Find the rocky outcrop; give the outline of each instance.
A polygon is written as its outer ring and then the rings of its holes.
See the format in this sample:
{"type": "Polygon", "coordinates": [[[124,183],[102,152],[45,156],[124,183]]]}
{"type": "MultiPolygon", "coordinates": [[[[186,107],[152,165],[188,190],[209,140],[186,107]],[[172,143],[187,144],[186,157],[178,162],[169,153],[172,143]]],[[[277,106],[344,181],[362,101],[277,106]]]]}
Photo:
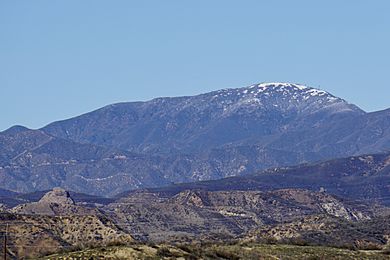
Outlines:
{"type": "Polygon", "coordinates": [[[54,203],[62,205],[75,205],[75,203],[72,198],[71,198],[69,193],[65,190],[61,188],[54,188],[53,190],[47,193],[41,198],[39,202],[42,203],[54,203]]]}
{"type": "Polygon", "coordinates": [[[80,206],[75,204],[74,200],[72,199],[67,191],[61,188],[54,188],[53,190],[47,193],[37,202],[28,203],[19,205],[11,209],[12,213],[26,214],[51,215],[91,215],[95,214],[96,210],[92,208],[80,206]]]}

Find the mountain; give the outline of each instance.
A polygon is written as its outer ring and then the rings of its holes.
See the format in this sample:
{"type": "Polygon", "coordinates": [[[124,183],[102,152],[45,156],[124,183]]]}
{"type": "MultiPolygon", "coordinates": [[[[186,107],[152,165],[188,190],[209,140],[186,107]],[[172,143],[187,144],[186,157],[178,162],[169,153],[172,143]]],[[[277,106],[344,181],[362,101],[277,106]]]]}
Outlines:
{"type": "Polygon", "coordinates": [[[69,190],[101,196],[114,196],[127,190],[164,186],[174,183],[219,179],[231,176],[241,176],[261,170],[358,154],[383,151],[390,148],[390,110],[367,113],[355,106],[324,91],[296,84],[280,83],[263,83],[244,88],[222,90],[191,97],[160,98],[149,101],[114,104],[75,118],[53,123],[39,130],[31,130],[21,126],[15,126],[0,133],[0,188],[13,191],[26,193],[51,189],[55,187],[63,187],[69,190]]]}
{"type": "MultiPolygon", "coordinates": [[[[123,151],[116,148],[99,146],[91,144],[81,144],[70,140],[53,137],[40,130],[32,130],[25,128],[18,128],[18,131],[7,131],[0,134],[0,150],[3,154],[0,166],[0,188],[26,193],[48,190],[54,187],[63,187],[73,191],[103,196],[112,196],[130,189],[164,186],[176,182],[187,182],[208,179],[215,179],[247,173],[258,168],[259,160],[252,156],[262,154],[266,156],[267,152],[225,149],[212,151],[208,154],[196,155],[158,155],[136,154],[132,152],[123,151]],[[241,167],[246,160],[245,168],[241,167]],[[232,161],[233,156],[236,160],[232,161]]],[[[278,162],[274,160],[263,164],[262,166],[273,166],[278,162]]],[[[284,157],[286,162],[294,162],[285,153],[284,157]]],[[[5,197],[11,197],[11,192],[7,191],[10,195],[5,197]]],[[[275,151],[278,156],[282,154],[275,151]]]]}
{"type": "Polygon", "coordinates": [[[191,97],[159,98],[146,102],[121,103],[108,106],[90,113],[74,118],[52,123],[41,130],[54,136],[79,142],[115,147],[136,152],[178,152],[183,153],[203,151],[229,144],[235,144],[259,142],[264,146],[271,141],[284,133],[315,127],[322,127],[328,125],[328,120],[337,121],[347,118],[363,116],[365,112],[353,105],[324,91],[296,84],[278,83],[263,83],[244,88],[226,89],[191,97]]]}
{"type": "MultiPolygon", "coordinates": [[[[243,150],[238,152],[229,149],[221,151],[216,150],[204,155],[158,155],[137,154],[115,148],[99,146],[91,144],[81,144],[70,140],[53,137],[40,130],[21,129],[17,131],[7,131],[0,134],[0,150],[3,158],[0,164],[0,187],[4,189],[4,198],[15,197],[10,190],[26,193],[48,190],[54,187],[63,187],[78,192],[104,196],[111,196],[132,189],[163,186],[175,182],[187,182],[208,179],[215,179],[242,174],[258,169],[258,160],[251,157],[253,153],[249,153],[243,150]],[[244,169],[241,162],[245,160],[250,161],[244,169]],[[236,157],[237,161],[232,161],[231,157],[236,157]]],[[[275,165],[275,160],[262,165],[275,165]]],[[[267,154],[257,152],[255,154],[267,154]]],[[[287,159],[287,155],[283,156],[287,159]]]]}
{"type": "Polygon", "coordinates": [[[226,89],[190,97],[160,98],[145,102],[135,102],[114,104],[81,116],[53,123],[41,129],[51,135],[79,142],[115,147],[140,153],[200,153],[220,148],[254,145],[264,150],[274,150],[290,152],[302,157],[300,161],[326,159],[349,155],[377,152],[390,148],[390,110],[367,113],[354,105],[325,91],[296,84],[282,83],[264,83],[236,89],[226,89]]]}
{"type": "MultiPolygon", "coordinates": [[[[194,189],[207,191],[238,190],[246,191],[251,190],[260,190],[265,191],[279,189],[305,189],[315,191],[321,191],[338,196],[355,200],[370,202],[375,202],[379,204],[390,205],[390,152],[377,154],[356,156],[331,160],[317,163],[306,164],[290,167],[274,168],[252,174],[227,178],[217,180],[189,183],[177,184],[165,187],[149,189],[150,192],[166,194],[168,197],[186,190],[192,190],[194,189]]],[[[118,195],[118,197],[127,196],[132,191],[118,195]]]]}

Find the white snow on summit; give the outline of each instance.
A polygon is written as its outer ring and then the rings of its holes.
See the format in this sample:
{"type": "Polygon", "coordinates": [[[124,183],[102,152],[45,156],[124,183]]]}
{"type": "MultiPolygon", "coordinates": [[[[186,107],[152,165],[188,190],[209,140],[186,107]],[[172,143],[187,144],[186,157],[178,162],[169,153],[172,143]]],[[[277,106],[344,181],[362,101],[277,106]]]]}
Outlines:
{"type": "Polygon", "coordinates": [[[304,91],[308,93],[312,96],[322,96],[330,93],[325,91],[313,88],[299,84],[285,83],[279,83],[275,82],[273,83],[262,83],[257,85],[253,85],[252,87],[256,87],[256,86],[260,89],[265,90],[270,88],[277,91],[290,90],[295,90],[304,91]]]}
{"type": "MultiPolygon", "coordinates": [[[[300,90],[304,90],[309,88],[309,87],[302,85],[298,84],[286,83],[278,82],[274,82],[272,83],[262,83],[257,85],[259,87],[264,88],[271,87],[275,87],[286,88],[284,87],[291,88],[295,88],[300,90]]],[[[252,85],[255,86],[257,86],[256,85],[252,85]]]]}
{"type": "Polygon", "coordinates": [[[350,112],[365,113],[364,111],[342,99],[333,95],[326,91],[299,84],[275,82],[269,83],[261,83],[239,88],[228,88],[198,95],[194,98],[188,97],[179,103],[174,112],[181,111],[188,108],[195,111],[200,114],[209,113],[213,118],[226,117],[233,115],[252,115],[271,116],[272,114],[285,116],[304,115],[310,115],[316,113],[332,114],[350,112]]]}
{"type": "Polygon", "coordinates": [[[213,93],[212,100],[216,99],[217,103],[216,103],[222,110],[224,115],[228,115],[240,109],[249,109],[248,111],[254,111],[262,108],[273,107],[281,111],[289,111],[297,109],[300,111],[308,111],[331,110],[335,112],[354,110],[353,108],[344,100],[334,96],[326,91],[299,84],[276,82],[272,82],[270,83],[266,83],[254,84],[250,86],[241,88],[222,89],[213,93]]]}
{"type": "Polygon", "coordinates": [[[299,84],[286,83],[278,82],[272,82],[268,83],[255,84],[248,87],[241,88],[235,89],[225,89],[218,91],[216,95],[212,96],[215,98],[219,97],[238,96],[243,99],[246,99],[252,97],[268,96],[275,93],[280,94],[284,96],[291,96],[292,99],[299,99],[300,97],[304,100],[308,100],[312,97],[317,97],[326,98],[330,103],[339,99],[325,91],[313,88],[299,84]]]}

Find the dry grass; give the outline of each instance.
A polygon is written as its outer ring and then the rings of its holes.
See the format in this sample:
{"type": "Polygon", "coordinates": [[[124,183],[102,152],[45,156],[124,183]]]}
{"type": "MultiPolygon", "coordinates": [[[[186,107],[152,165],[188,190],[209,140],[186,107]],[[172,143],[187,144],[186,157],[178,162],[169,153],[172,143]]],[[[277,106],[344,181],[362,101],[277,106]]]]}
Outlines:
{"type": "Polygon", "coordinates": [[[153,247],[146,245],[137,245],[91,249],[63,254],[56,254],[42,259],[78,259],[88,258],[96,259],[100,258],[117,259],[211,259],[240,259],[244,260],[257,259],[286,259],[290,260],[311,259],[368,259],[389,259],[388,255],[381,251],[356,251],[343,249],[324,247],[303,246],[281,245],[224,245],[179,245],[175,246],[171,245],[158,245],[153,247]]]}

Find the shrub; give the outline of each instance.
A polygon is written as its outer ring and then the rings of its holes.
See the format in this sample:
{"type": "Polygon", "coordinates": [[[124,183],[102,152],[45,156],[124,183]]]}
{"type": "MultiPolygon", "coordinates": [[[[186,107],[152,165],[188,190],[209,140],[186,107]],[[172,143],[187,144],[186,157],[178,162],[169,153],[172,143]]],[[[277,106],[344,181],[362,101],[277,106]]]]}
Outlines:
{"type": "Polygon", "coordinates": [[[157,250],[156,256],[157,255],[159,257],[172,257],[173,255],[168,248],[167,248],[163,246],[161,248],[160,246],[157,250]]]}
{"type": "Polygon", "coordinates": [[[238,260],[241,258],[233,252],[219,250],[216,252],[216,256],[220,258],[232,260],[238,260]]]}
{"type": "Polygon", "coordinates": [[[387,248],[383,249],[382,253],[386,255],[390,255],[390,247],[385,247],[387,248]]]}

